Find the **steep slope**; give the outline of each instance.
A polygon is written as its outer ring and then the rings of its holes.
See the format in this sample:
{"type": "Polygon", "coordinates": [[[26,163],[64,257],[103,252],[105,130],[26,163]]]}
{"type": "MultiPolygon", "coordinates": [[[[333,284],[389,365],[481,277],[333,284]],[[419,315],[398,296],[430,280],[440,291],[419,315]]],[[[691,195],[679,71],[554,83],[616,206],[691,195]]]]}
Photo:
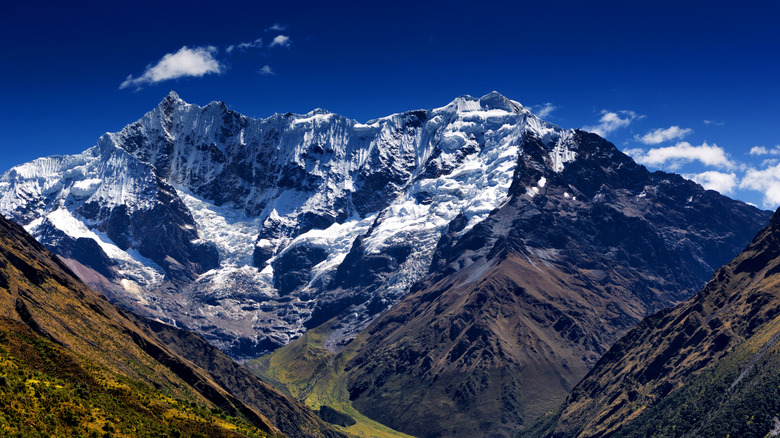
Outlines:
{"type": "MultiPolygon", "coordinates": [[[[577,158],[561,167],[555,159],[558,144],[529,134],[518,144],[520,152],[507,201],[470,229],[464,230],[465,218],[455,218],[438,244],[427,276],[413,286],[411,294],[375,320],[348,348],[350,358],[343,364],[345,386],[354,407],[372,419],[414,436],[512,436],[559,403],[610,346],[642,318],[684,299],[700,289],[715,269],[735,256],[772,214],[720,196],[676,175],[649,172],[597,135],[576,131],[566,140],[566,150],[577,158]]],[[[337,333],[339,323],[330,328],[337,333]]]]}
{"type": "Polygon", "coordinates": [[[538,424],[528,436],[721,436],[760,437],[777,435],[780,412],[780,344],[780,213],[775,213],[768,227],[761,231],[740,255],[719,270],[703,290],[689,301],[648,318],[618,342],[571,393],[561,409],[538,424]]]}
{"type": "Polygon", "coordinates": [[[344,323],[332,341],[344,343],[405,293],[429,266],[435,246],[451,220],[460,215],[466,218],[464,233],[504,201],[512,180],[520,140],[530,133],[555,144],[556,167],[576,159],[565,144],[572,133],[540,120],[520,105],[494,92],[479,99],[464,95],[444,107],[392,115],[363,124],[319,109],[304,115],[277,114],[266,119],[251,119],[229,110],[223,102],[200,106],[188,104],[172,92],[153,110],[119,132],[103,135],[95,147],[75,156],[43,158],[14,168],[0,177],[0,213],[17,221],[56,253],[67,258],[80,275],[113,300],[151,316],[193,329],[235,356],[250,356],[282,345],[309,329],[337,315],[344,323]]]}
{"type": "MultiPolygon", "coordinates": [[[[147,433],[166,429],[201,430],[208,434],[238,436],[231,431],[240,423],[251,434],[278,435],[280,430],[289,437],[339,437],[298,402],[291,401],[247,373],[241,374],[236,364],[201,339],[185,339],[196,344],[201,357],[197,365],[170,349],[154,332],[139,325],[139,319],[120,310],[78,280],[66,266],[17,225],[0,217],[0,318],[2,322],[4,347],[3,366],[7,376],[26,377],[15,382],[47,397],[64,397],[72,401],[76,412],[126,431],[136,427],[136,420],[156,424],[140,431],[147,433]],[[210,417],[206,408],[215,408],[244,419],[227,422],[210,417]],[[111,405],[103,411],[89,408],[89,403],[100,400],[111,405]],[[235,386],[245,386],[244,392],[233,391],[235,386]],[[238,385],[222,380],[229,375],[238,385]],[[200,428],[183,427],[192,422],[200,428]],[[34,379],[25,370],[38,373],[34,379]],[[43,390],[54,385],[54,393],[43,390]],[[122,403],[128,403],[127,411],[122,410],[122,403]]],[[[71,419],[73,430],[91,429],[90,420],[71,419]]],[[[11,403],[3,414],[20,415],[19,405],[11,403]]],[[[39,396],[35,406],[44,409],[44,400],[39,396]]],[[[22,398],[19,403],[34,403],[28,398],[22,398]]]]}
{"type": "Polygon", "coordinates": [[[121,375],[109,372],[102,366],[92,363],[36,333],[23,323],[0,317],[0,436],[134,436],[149,437],[172,436],[247,437],[269,437],[268,431],[240,419],[226,416],[224,411],[209,408],[201,401],[197,402],[183,399],[121,375]]]}

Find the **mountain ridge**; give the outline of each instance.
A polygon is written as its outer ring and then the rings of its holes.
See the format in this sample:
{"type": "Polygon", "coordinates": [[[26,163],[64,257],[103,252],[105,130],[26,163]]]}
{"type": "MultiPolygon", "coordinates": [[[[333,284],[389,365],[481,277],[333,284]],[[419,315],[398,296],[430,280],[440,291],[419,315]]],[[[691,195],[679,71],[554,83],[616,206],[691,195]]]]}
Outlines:
{"type": "MultiPolygon", "coordinates": [[[[769,218],[769,213],[710,191],[678,175],[649,171],[599,136],[546,123],[518,104],[494,92],[481,98],[459,97],[445,107],[401,113],[363,124],[324,111],[249,119],[216,102],[201,108],[170,95],[156,108],[117,133],[103,135],[96,146],[79,155],[43,159],[14,168],[0,177],[0,212],[17,219],[62,256],[65,263],[116,302],[171,325],[193,330],[234,357],[249,358],[286,344],[308,330],[318,330],[267,361],[274,365],[267,381],[281,382],[295,371],[284,368],[320,358],[332,358],[331,387],[317,389],[317,396],[338,401],[328,408],[365,416],[405,433],[421,436],[512,436],[559,402],[609,347],[644,316],[688,298],[705,283],[715,269],[735,256],[769,218]]],[[[171,340],[186,337],[157,325],[147,329],[171,340]]],[[[197,349],[178,350],[200,364],[197,349]]]]}
{"type": "Polygon", "coordinates": [[[557,144],[555,167],[576,157],[565,145],[570,132],[538,119],[520,105],[494,92],[479,99],[466,95],[439,109],[402,112],[364,124],[318,110],[305,115],[277,114],[265,119],[249,119],[216,102],[202,107],[186,103],[172,92],[152,111],[119,132],[102,136],[96,146],[76,156],[40,159],[14,168],[0,177],[0,212],[24,224],[38,238],[61,235],[46,242],[53,250],[62,245],[64,256],[85,251],[74,250],[78,238],[93,239],[114,264],[92,261],[96,271],[117,273],[114,286],[100,291],[150,316],[195,329],[219,346],[236,353],[273,348],[302,333],[309,319],[324,321],[337,314],[359,316],[343,334],[346,341],[378,314],[402,296],[428,265],[435,244],[453,216],[463,213],[471,227],[501,203],[511,182],[517,140],[530,130],[557,144]],[[371,230],[355,250],[377,262],[375,272],[358,284],[333,284],[333,276],[358,237],[371,230]],[[250,325],[237,323],[237,317],[260,319],[259,311],[276,313],[274,320],[250,325]],[[300,261],[311,269],[287,269],[300,261]],[[208,314],[209,323],[201,321],[201,312],[208,314]],[[156,290],[149,293],[138,292],[138,287],[156,290]]]}

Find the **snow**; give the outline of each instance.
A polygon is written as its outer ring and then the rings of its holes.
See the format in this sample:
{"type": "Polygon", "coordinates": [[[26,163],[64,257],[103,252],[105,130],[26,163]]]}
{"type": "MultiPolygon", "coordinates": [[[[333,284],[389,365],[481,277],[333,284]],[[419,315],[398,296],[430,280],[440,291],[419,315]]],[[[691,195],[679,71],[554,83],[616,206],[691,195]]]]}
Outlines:
{"type": "MultiPolygon", "coordinates": [[[[297,237],[287,246],[286,250],[300,245],[323,248],[328,250],[327,258],[312,268],[312,279],[309,284],[317,284],[322,276],[334,271],[343,261],[350,250],[354,241],[358,236],[366,233],[376,219],[376,215],[372,215],[362,219],[355,217],[341,224],[336,223],[323,230],[313,229],[297,237]]],[[[283,255],[283,250],[277,257],[283,255]]]]}
{"type": "MultiPolygon", "coordinates": [[[[104,134],[94,147],[76,155],[44,158],[13,168],[0,177],[0,214],[18,219],[33,235],[46,219],[70,236],[94,239],[119,265],[126,291],[139,295],[138,287],[154,287],[162,282],[162,269],[133,250],[123,251],[95,228],[101,217],[90,223],[73,212],[92,201],[106,208],[125,206],[130,214],[154,207],[159,191],[172,187],[194,218],[200,242],[214,243],[220,255],[220,266],[199,276],[193,291],[240,304],[243,294],[280,299],[274,285],[273,261],[298,245],[327,249],[327,258],[312,268],[312,277],[300,292],[314,297],[344,259],[358,236],[365,236],[363,243],[370,254],[380,254],[392,247],[411,246],[411,252],[399,269],[389,275],[381,293],[392,301],[404,295],[427,270],[438,242],[454,217],[463,214],[468,222],[460,234],[466,233],[507,200],[524,137],[532,135],[540,139],[549,152],[545,163],[552,172],[561,172],[577,155],[571,132],[541,120],[517,103],[494,92],[480,98],[462,96],[443,107],[393,115],[361,123],[318,109],[304,115],[277,114],[265,119],[252,119],[228,110],[224,104],[212,103],[204,107],[188,104],[172,92],[168,100],[119,132],[104,134]],[[393,176],[393,191],[387,208],[358,215],[355,196],[362,178],[385,177],[381,171],[393,176]],[[293,187],[278,185],[279,169],[301,169],[305,179],[293,187]],[[301,222],[306,215],[340,218],[323,229],[304,229],[301,222]],[[234,196],[219,205],[205,193],[216,181],[234,196]],[[252,266],[255,248],[272,250],[272,257],[263,267],[252,266]],[[434,178],[425,171],[438,168],[434,178]]],[[[311,310],[295,298],[269,306],[262,317],[216,306],[191,311],[228,318],[280,319],[287,312],[294,314],[278,325],[287,337],[303,331],[302,322],[311,310]]],[[[545,176],[526,192],[532,198],[549,182],[545,176]]]]}
{"type": "Polygon", "coordinates": [[[576,158],[576,151],[571,149],[573,131],[569,130],[561,131],[560,136],[557,140],[553,149],[550,153],[550,157],[553,164],[552,169],[557,173],[562,172],[566,163],[574,161],[576,158]]]}
{"type": "Polygon", "coordinates": [[[74,182],[71,188],[70,193],[75,196],[81,198],[87,198],[93,194],[101,184],[101,180],[97,178],[90,178],[74,182]]]}
{"type": "MultiPolygon", "coordinates": [[[[81,238],[88,238],[93,240],[98,244],[105,254],[119,264],[120,273],[136,283],[146,285],[160,283],[164,275],[162,269],[152,261],[142,256],[135,250],[124,251],[114,244],[108,236],[101,232],[89,229],[84,221],[77,218],[66,209],[61,208],[46,215],[45,218],[55,227],[74,239],[81,238]]],[[[34,235],[37,228],[43,221],[35,221],[25,228],[34,235]]]]}
{"type": "Polygon", "coordinates": [[[217,206],[202,198],[196,196],[181,186],[175,186],[177,193],[193,216],[197,225],[201,240],[214,243],[218,250],[222,267],[235,267],[251,265],[252,257],[260,226],[260,221],[258,217],[252,218],[248,217],[244,211],[227,204],[221,206],[217,206]]]}

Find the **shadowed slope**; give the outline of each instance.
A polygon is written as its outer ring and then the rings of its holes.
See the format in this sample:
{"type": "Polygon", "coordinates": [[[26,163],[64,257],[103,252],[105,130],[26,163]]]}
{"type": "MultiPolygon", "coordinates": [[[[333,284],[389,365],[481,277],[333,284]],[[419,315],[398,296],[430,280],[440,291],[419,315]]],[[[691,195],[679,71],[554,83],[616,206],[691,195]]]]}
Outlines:
{"type": "Polygon", "coordinates": [[[572,392],[558,412],[538,424],[528,436],[715,436],[766,436],[774,426],[780,409],[780,372],[780,271],[780,215],[776,212],[769,226],[760,232],[746,249],[730,263],[718,270],[710,283],[690,301],[648,318],[618,342],[572,392]]]}

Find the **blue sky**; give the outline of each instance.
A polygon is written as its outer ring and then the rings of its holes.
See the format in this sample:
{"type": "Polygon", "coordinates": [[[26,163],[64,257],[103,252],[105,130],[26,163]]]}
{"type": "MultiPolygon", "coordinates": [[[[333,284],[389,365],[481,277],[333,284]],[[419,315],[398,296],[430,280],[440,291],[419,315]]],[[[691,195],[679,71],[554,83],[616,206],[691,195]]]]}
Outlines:
{"type": "Polygon", "coordinates": [[[769,209],[780,206],[780,8],[778,0],[714,1],[593,2],[548,0],[544,2],[429,2],[417,0],[368,5],[358,2],[165,2],[79,2],[76,7],[59,2],[0,2],[0,37],[3,61],[0,70],[0,172],[40,156],[77,153],[91,146],[104,131],[117,131],[155,106],[172,89],[188,102],[204,104],[214,100],[225,101],[229,107],[251,117],[266,117],[276,112],[304,113],[319,107],[362,121],[402,111],[443,106],[461,94],[480,96],[496,89],[563,127],[595,130],[650,168],[680,172],[728,195],[769,209]]]}

